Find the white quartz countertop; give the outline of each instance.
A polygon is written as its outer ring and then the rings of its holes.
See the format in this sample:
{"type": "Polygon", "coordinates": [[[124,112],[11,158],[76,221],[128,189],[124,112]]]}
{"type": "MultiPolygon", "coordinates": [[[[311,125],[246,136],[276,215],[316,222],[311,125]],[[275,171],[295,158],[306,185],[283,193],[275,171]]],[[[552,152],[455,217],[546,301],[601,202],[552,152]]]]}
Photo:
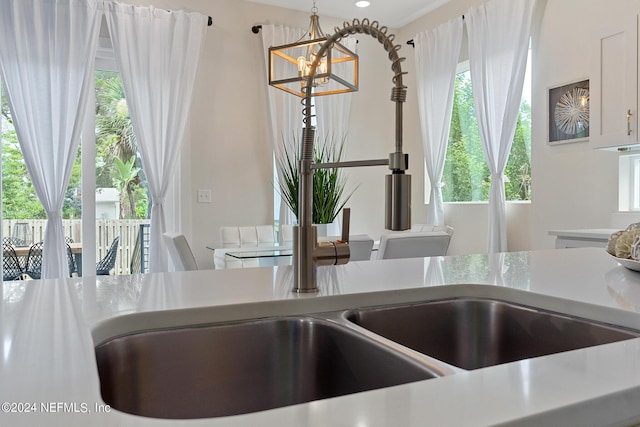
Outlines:
{"type": "Polygon", "coordinates": [[[625,269],[600,248],[574,249],[349,263],[343,266],[319,268],[319,295],[299,295],[291,292],[291,266],[228,270],[4,283],[0,311],[0,426],[359,426],[482,426],[486,425],[579,426],[627,425],[640,422],[640,338],[454,374],[439,378],[239,416],[178,421],[138,417],[107,408],[101,398],[93,345],[119,334],[164,327],[282,315],[328,311],[356,307],[457,296],[481,296],[505,299],[602,321],[640,329],[640,273],[625,269]]]}

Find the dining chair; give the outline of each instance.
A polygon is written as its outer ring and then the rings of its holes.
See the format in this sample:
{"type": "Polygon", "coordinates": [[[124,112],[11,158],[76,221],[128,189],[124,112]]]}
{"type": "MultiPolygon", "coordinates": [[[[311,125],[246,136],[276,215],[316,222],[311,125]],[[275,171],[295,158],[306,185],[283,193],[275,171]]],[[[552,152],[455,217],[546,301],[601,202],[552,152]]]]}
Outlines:
{"type": "MultiPolygon", "coordinates": [[[[374,243],[373,238],[366,234],[360,234],[356,235],[350,235],[349,239],[350,261],[360,261],[371,260],[371,256],[374,243]]],[[[341,238],[339,236],[325,236],[317,238],[319,242],[323,242],[334,241],[341,238]]]]}
{"type": "Polygon", "coordinates": [[[198,265],[187,241],[183,234],[173,233],[164,233],[163,237],[174,266],[176,271],[187,271],[198,270],[198,265]]]}
{"type": "Polygon", "coordinates": [[[111,270],[115,267],[115,264],[117,256],[117,251],[119,243],[120,237],[116,236],[112,242],[109,249],[104,257],[97,263],[96,268],[96,275],[109,275],[111,270]]]}
{"type": "Polygon", "coordinates": [[[366,261],[371,260],[371,256],[374,243],[374,240],[370,236],[365,234],[359,235],[349,235],[350,259],[352,261],[366,261]]]}
{"type": "Polygon", "coordinates": [[[412,232],[406,232],[388,233],[381,236],[377,259],[390,259],[441,256],[445,256],[450,242],[451,236],[447,231],[438,231],[412,232]]]}
{"type": "Polygon", "coordinates": [[[3,281],[14,280],[18,280],[22,279],[24,273],[24,269],[20,260],[16,254],[15,250],[13,246],[10,242],[3,241],[3,281]]]}

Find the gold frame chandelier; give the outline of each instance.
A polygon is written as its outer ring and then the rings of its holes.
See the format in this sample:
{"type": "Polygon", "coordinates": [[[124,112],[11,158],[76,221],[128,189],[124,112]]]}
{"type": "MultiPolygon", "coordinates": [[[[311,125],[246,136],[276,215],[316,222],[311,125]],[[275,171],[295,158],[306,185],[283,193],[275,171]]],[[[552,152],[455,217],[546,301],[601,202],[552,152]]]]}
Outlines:
{"type": "MultiPolygon", "coordinates": [[[[306,83],[306,78],[310,73],[310,66],[316,58],[318,52],[327,39],[319,24],[319,18],[314,0],[310,20],[310,25],[306,33],[297,42],[269,48],[269,85],[273,86],[300,97],[304,98],[304,87],[306,83]]],[[[313,82],[313,96],[320,96],[358,91],[358,55],[339,43],[334,43],[324,56],[320,58],[313,82]]]]}

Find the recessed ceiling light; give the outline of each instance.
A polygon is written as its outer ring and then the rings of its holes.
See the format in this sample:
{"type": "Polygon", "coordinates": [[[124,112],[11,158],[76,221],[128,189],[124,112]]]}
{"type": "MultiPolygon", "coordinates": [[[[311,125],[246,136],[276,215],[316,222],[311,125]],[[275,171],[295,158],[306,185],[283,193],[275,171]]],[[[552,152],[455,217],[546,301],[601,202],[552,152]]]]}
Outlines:
{"type": "Polygon", "coordinates": [[[355,1],[355,6],[361,8],[365,8],[370,6],[370,2],[365,0],[355,1]]]}

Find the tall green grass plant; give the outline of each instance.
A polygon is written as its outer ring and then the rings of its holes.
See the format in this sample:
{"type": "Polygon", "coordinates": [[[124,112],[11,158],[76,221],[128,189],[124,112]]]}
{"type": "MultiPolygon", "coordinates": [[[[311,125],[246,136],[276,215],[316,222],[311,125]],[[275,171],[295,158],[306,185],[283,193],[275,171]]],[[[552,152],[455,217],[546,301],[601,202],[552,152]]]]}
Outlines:
{"type": "MultiPolygon", "coordinates": [[[[340,169],[316,169],[313,174],[313,211],[312,220],[314,224],[325,224],[332,223],[353,194],[356,188],[350,191],[346,190],[346,178],[340,169]]],[[[276,160],[276,165],[282,174],[279,184],[280,195],[297,218],[299,213],[299,203],[298,199],[300,180],[299,166],[300,156],[300,144],[298,139],[294,137],[292,141],[283,140],[280,156],[276,160]]],[[[313,152],[313,163],[331,163],[340,161],[342,157],[346,138],[337,139],[326,136],[323,140],[317,135],[313,152]]]]}

